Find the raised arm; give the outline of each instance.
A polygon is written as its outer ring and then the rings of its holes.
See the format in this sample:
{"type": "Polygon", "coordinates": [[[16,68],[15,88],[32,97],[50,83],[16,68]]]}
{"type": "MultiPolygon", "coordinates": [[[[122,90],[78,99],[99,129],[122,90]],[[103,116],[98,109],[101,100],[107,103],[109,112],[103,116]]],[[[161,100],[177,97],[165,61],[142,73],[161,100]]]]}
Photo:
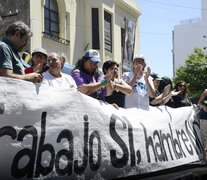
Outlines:
{"type": "Polygon", "coordinates": [[[181,91],[176,91],[175,89],[171,91],[168,95],[164,97],[162,103],[165,104],[169,101],[172,96],[177,96],[180,92],[181,91]]]}
{"type": "Polygon", "coordinates": [[[132,88],[134,85],[134,84],[136,81],[138,77],[143,71],[142,72],[143,66],[141,65],[137,65],[134,69],[134,74],[133,78],[129,81],[128,86],[129,84],[132,88]]]}
{"type": "Polygon", "coordinates": [[[149,97],[153,98],[155,95],[155,90],[152,82],[149,82],[149,78],[151,71],[150,67],[147,67],[147,71],[144,76],[145,81],[147,86],[148,92],[149,97]]]}
{"type": "Polygon", "coordinates": [[[130,95],[132,92],[132,87],[125,82],[121,79],[120,80],[120,84],[114,83],[114,89],[116,89],[121,92],[127,95],[130,95]]]}
{"type": "Polygon", "coordinates": [[[110,73],[105,75],[103,79],[99,82],[86,84],[83,79],[82,77],[81,79],[81,77],[76,74],[78,74],[78,70],[76,71],[74,71],[76,72],[72,74],[72,76],[76,82],[76,83],[78,87],[77,90],[87,95],[91,95],[92,94],[102,87],[102,86],[106,86],[109,82],[112,76],[112,74],[110,73]]]}

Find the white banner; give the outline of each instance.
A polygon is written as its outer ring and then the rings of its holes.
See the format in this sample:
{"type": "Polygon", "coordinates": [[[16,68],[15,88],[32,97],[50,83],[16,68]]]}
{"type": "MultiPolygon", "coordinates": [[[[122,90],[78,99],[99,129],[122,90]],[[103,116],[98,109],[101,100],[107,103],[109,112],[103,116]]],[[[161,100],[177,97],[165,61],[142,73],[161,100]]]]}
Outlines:
{"type": "Polygon", "coordinates": [[[165,169],[181,165],[199,160],[202,156],[202,144],[200,140],[199,127],[195,113],[192,107],[173,109],[164,106],[160,107],[151,107],[149,111],[134,108],[132,109],[121,109],[117,110],[112,106],[82,94],[73,89],[61,89],[49,87],[42,87],[29,82],[13,79],[0,77],[0,175],[1,179],[58,179],[93,179],[111,179],[141,174],[165,169]]]}

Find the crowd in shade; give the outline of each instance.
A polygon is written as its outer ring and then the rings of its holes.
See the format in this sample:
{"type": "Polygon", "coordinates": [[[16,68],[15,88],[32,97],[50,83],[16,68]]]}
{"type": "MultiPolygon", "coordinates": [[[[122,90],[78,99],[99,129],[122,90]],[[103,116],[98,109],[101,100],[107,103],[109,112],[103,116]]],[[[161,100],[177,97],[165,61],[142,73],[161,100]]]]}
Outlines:
{"type": "Polygon", "coordinates": [[[51,86],[55,88],[74,88],[81,93],[82,93],[98,100],[112,105],[112,108],[120,109],[121,108],[140,108],[148,111],[151,106],[162,106],[164,105],[173,108],[178,108],[187,106],[191,106],[200,108],[200,118],[202,137],[204,141],[205,147],[207,147],[207,89],[204,90],[197,105],[193,104],[192,103],[188,95],[189,91],[187,84],[183,81],[176,82],[174,86],[170,78],[166,76],[159,78],[159,74],[151,72],[151,68],[148,66],[144,55],[138,54],[134,56],[130,73],[125,71],[121,77],[119,77],[119,64],[114,60],[108,60],[104,62],[101,60],[99,52],[97,50],[91,49],[87,50],[77,62],[74,69],[70,75],[60,72],[67,60],[63,52],[52,52],[48,53],[45,49],[38,47],[32,52],[31,63],[32,61],[31,67],[27,68],[23,68],[22,60],[19,54],[27,43],[31,35],[30,29],[25,23],[18,21],[9,25],[5,31],[5,36],[0,43],[0,76],[19,79],[29,81],[35,83],[39,83],[43,86],[51,86]],[[102,71],[99,67],[102,61],[103,63],[102,71]]]}

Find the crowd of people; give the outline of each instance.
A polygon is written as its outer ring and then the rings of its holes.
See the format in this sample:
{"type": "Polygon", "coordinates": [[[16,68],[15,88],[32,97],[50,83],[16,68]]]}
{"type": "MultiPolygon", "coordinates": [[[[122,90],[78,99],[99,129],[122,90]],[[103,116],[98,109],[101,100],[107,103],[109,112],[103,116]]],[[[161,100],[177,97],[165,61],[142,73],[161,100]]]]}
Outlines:
{"type": "MultiPolygon", "coordinates": [[[[24,68],[19,53],[26,45],[31,35],[30,29],[24,22],[18,21],[8,26],[5,32],[5,36],[0,43],[0,76],[10,77],[33,82],[46,86],[69,88],[75,88],[80,92],[107,103],[112,104],[115,108],[119,109],[119,107],[126,108],[140,108],[148,110],[150,106],[158,106],[165,105],[173,108],[177,108],[187,106],[192,106],[193,104],[188,96],[189,90],[186,82],[182,81],[177,82],[174,87],[170,78],[165,76],[161,78],[155,73],[151,73],[150,67],[146,67],[146,61],[143,55],[139,54],[134,57],[132,67],[132,71],[123,73],[122,78],[118,78],[118,71],[119,65],[116,61],[110,60],[103,63],[102,72],[98,67],[99,63],[101,63],[99,52],[93,49],[86,51],[82,58],[78,60],[74,69],[71,75],[66,74],[61,72],[67,57],[62,53],[56,52],[52,52],[48,54],[46,50],[42,48],[36,48],[32,53],[32,66],[28,68],[24,68]]],[[[206,148],[207,146],[207,90],[204,90],[197,105],[202,109],[200,115],[202,133],[206,148]]]]}

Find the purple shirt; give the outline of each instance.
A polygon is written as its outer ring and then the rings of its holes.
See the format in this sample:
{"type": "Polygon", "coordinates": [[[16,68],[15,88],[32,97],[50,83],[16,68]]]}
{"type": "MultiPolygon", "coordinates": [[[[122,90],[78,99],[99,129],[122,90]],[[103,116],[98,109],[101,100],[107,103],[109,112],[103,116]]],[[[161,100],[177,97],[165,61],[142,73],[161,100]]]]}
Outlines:
{"type": "MultiPolygon", "coordinates": [[[[79,86],[83,84],[95,83],[101,81],[104,77],[104,75],[103,74],[96,78],[87,74],[83,72],[73,72],[71,75],[75,81],[78,87],[79,86]]],[[[92,94],[88,96],[90,96],[97,99],[104,101],[105,101],[105,88],[103,87],[101,88],[92,94]]]]}

